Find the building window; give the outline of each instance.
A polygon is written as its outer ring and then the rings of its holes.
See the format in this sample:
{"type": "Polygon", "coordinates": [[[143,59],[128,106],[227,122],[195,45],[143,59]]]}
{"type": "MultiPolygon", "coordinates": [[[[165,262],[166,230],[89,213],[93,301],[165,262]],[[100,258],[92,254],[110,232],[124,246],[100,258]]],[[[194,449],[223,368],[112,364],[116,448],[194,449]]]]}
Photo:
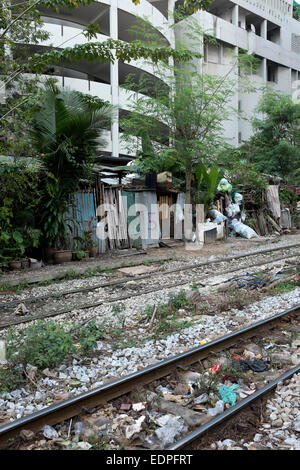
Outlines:
{"type": "Polygon", "coordinates": [[[278,83],[278,69],[277,65],[270,64],[272,65],[268,65],[267,70],[267,81],[269,82],[278,83]]]}

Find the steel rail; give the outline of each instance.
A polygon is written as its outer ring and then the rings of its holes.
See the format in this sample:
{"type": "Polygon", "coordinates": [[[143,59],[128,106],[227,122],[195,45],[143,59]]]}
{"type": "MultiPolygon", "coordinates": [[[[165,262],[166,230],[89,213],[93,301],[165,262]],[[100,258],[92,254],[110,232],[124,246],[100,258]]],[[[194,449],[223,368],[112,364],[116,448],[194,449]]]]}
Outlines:
{"type": "Polygon", "coordinates": [[[205,434],[209,432],[217,426],[221,424],[227,420],[231,418],[237,413],[249,405],[270,392],[281,382],[292,377],[295,373],[300,372],[300,365],[299,365],[289,370],[276,379],[254,393],[228,409],[223,413],[221,415],[217,416],[210,421],[184,437],[168,447],[166,450],[182,450],[205,434]]]}
{"type": "MultiPolygon", "coordinates": [[[[118,302],[150,293],[159,291],[165,289],[169,289],[187,284],[193,280],[191,279],[186,279],[178,282],[164,285],[160,287],[158,286],[138,292],[119,296],[115,298],[111,298],[105,299],[95,302],[73,306],[74,307],[65,308],[42,315],[28,316],[19,320],[12,321],[4,323],[0,323],[0,330],[13,326],[26,323],[40,319],[48,318],[69,313],[75,310],[83,310],[100,306],[106,303],[111,303],[118,302]]],[[[280,258],[273,260],[268,260],[253,264],[246,267],[248,269],[278,262],[282,259],[294,258],[295,256],[300,255],[300,253],[297,253],[284,258],[280,258]]],[[[230,269],[222,272],[222,275],[241,271],[246,269],[243,267],[239,267],[234,269],[230,269]]],[[[204,276],[197,278],[198,283],[208,278],[211,278],[212,272],[204,276]]],[[[163,276],[166,272],[161,272],[163,276]]],[[[22,302],[26,304],[26,299],[22,302]]],[[[136,281],[141,279],[139,277],[136,281]]],[[[129,279],[124,282],[127,283],[129,279]]]]}
{"type": "MultiPolygon", "coordinates": [[[[139,280],[148,279],[148,278],[162,274],[171,274],[173,273],[210,265],[225,262],[230,262],[247,257],[251,257],[269,252],[273,252],[293,248],[300,247],[300,243],[285,247],[279,247],[257,251],[250,253],[245,253],[241,255],[229,257],[224,257],[217,260],[213,260],[179,267],[180,268],[175,268],[164,271],[157,271],[136,277],[132,277],[132,279],[139,280]]],[[[125,279],[108,282],[99,283],[92,286],[80,289],[73,289],[66,291],[53,294],[49,294],[38,297],[31,297],[23,301],[28,303],[32,303],[44,300],[48,298],[58,298],[63,296],[86,292],[98,289],[99,288],[112,286],[113,287],[119,285],[125,284],[131,279],[125,279]]],[[[13,301],[0,303],[0,308],[8,306],[10,308],[19,304],[22,299],[13,301]]],[[[261,264],[266,264],[299,255],[300,253],[295,253],[292,255],[286,256],[282,258],[277,258],[274,260],[267,261],[261,264]]]]}
{"type": "Polygon", "coordinates": [[[135,387],[141,386],[168,375],[180,365],[189,365],[208,357],[209,354],[217,352],[227,348],[236,343],[239,339],[251,337],[255,334],[258,329],[265,326],[271,326],[279,321],[290,315],[298,314],[300,311],[300,304],[273,316],[250,325],[239,330],[216,339],[206,344],[197,347],[131,374],[125,376],[84,393],[56,404],[50,406],[30,415],[0,427],[0,444],[5,443],[10,438],[15,436],[21,429],[29,429],[35,431],[39,430],[46,424],[53,425],[75,416],[79,414],[87,408],[92,408],[118,397],[129,392],[135,387]]]}

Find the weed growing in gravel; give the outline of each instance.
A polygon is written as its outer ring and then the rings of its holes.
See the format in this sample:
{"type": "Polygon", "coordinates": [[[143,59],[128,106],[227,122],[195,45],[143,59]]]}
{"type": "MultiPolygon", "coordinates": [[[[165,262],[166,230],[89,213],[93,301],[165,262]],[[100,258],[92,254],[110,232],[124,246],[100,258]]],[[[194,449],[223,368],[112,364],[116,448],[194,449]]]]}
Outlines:
{"type": "Polygon", "coordinates": [[[245,381],[248,376],[249,378],[249,375],[247,371],[243,371],[237,367],[232,366],[234,365],[225,366],[223,365],[221,370],[222,372],[223,377],[227,377],[232,381],[242,379],[245,381]]]}
{"type": "Polygon", "coordinates": [[[103,436],[99,437],[96,433],[90,436],[88,442],[88,443],[93,446],[89,449],[92,450],[109,450],[113,448],[115,450],[123,450],[122,446],[115,447],[113,443],[113,439],[107,435],[108,436],[103,436]]]}
{"type": "Polygon", "coordinates": [[[208,374],[201,376],[195,388],[194,388],[196,396],[198,396],[205,393],[209,395],[211,393],[217,394],[218,392],[218,386],[220,379],[218,375],[219,374],[209,374],[208,372],[208,374]]]}
{"type": "Polygon", "coordinates": [[[7,356],[9,360],[15,363],[21,363],[25,368],[28,363],[41,369],[54,367],[63,362],[67,355],[75,350],[72,337],[63,327],[51,321],[47,322],[39,320],[36,324],[29,327],[17,333],[11,328],[7,337],[7,356]]]}
{"type": "MultiPolygon", "coordinates": [[[[167,260],[145,260],[147,261],[143,261],[143,265],[147,266],[156,265],[154,264],[163,265],[166,261],[167,260]]],[[[171,261],[172,259],[171,257],[168,261],[171,261]]]]}
{"type": "Polygon", "coordinates": [[[112,305],[112,312],[115,313],[119,313],[123,310],[124,310],[125,307],[123,303],[120,303],[112,305]]]}
{"type": "Polygon", "coordinates": [[[24,375],[22,369],[14,367],[8,366],[0,366],[0,393],[7,392],[9,392],[22,386],[26,383],[26,380],[24,375]]]}
{"type": "Polygon", "coordinates": [[[97,341],[103,338],[103,330],[97,326],[94,320],[90,322],[85,326],[60,325],[50,321],[39,320],[36,324],[31,326],[24,330],[17,331],[11,327],[6,338],[7,356],[9,363],[12,367],[21,363],[24,370],[27,364],[31,364],[41,370],[45,368],[52,368],[60,364],[74,353],[81,354],[86,354],[97,347],[97,341]]]}
{"type": "Polygon", "coordinates": [[[81,327],[77,327],[71,328],[70,332],[72,335],[74,341],[75,339],[80,346],[80,353],[87,353],[91,350],[95,349],[97,346],[97,341],[103,339],[103,329],[96,325],[96,321],[92,320],[85,326],[81,327]]]}
{"type": "MultiPolygon", "coordinates": [[[[73,268],[70,268],[64,273],[63,278],[65,280],[72,280],[77,278],[78,274],[73,268]]],[[[61,277],[59,276],[55,279],[61,279],[61,277]]]]}
{"type": "Polygon", "coordinates": [[[193,290],[195,292],[199,293],[199,288],[196,282],[194,280],[190,286],[191,290],[193,290]]]}
{"type": "Polygon", "coordinates": [[[0,285],[0,291],[2,291],[11,290],[12,286],[8,283],[6,282],[2,283],[0,285]]]}
{"type": "Polygon", "coordinates": [[[273,288],[271,292],[276,295],[286,293],[294,290],[295,288],[300,286],[300,281],[294,280],[286,280],[288,281],[283,281],[279,283],[273,288]]]}
{"type": "Polygon", "coordinates": [[[178,309],[186,307],[187,308],[191,306],[190,302],[187,300],[186,296],[186,292],[183,290],[182,289],[179,293],[172,296],[171,297],[168,304],[172,309],[178,309]]]}

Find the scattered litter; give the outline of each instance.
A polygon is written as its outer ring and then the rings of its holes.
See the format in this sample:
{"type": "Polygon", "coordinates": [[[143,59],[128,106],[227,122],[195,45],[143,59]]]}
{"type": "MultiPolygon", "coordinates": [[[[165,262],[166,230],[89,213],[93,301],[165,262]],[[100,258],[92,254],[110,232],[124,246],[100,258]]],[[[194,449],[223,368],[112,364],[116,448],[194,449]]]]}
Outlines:
{"type": "Polygon", "coordinates": [[[243,357],[244,356],[246,360],[251,359],[253,359],[255,356],[255,354],[250,351],[248,351],[245,349],[243,353],[243,357]]]}
{"type": "Polygon", "coordinates": [[[234,355],[233,356],[232,355],[233,359],[239,362],[241,360],[238,356],[234,355]]]}
{"type": "Polygon", "coordinates": [[[243,371],[247,371],[250,369],[255,372],[262,372],[268,369],[265,363],[262,359],[256,359],[253,361],[248,361],[242,360],[237,363],[233,363],[233,366],[243,371]]]}
{"type": "Polygon", "coordinates": [[[23,441],[27,442],[32,441],[35,437],[35,433],[33,431],[25,429],[24,429],[20,431],[20,437],[23,441]]]}
{"type": "Polygon", "coordinates": [[[130,410],[132,405],[131,404],[127,404],[123,403],[122,405],[121,403],[120,410],[126,411],[129,411],[130,410]]]}
{"type": "Polygon", "coordinates": [[[81,441],[83,442],[78,442],[76,446],[78,448],[82,450],[91,450],[89,449],[93,446],[87,442],[85,442],[81,441]]]}
{"type": "Polygon", "coordinates": [[[215,405],[215,407],[214,408],[210,408],[207,412],[207,415],[210,416],[216,416],[224,412],[224,402],[223,400],[219,400],[215,405]]]}
{"type": "Polygon", "coordinates": [[[208,343],[209,340],[208,339],[204,339],[200,341],[200,345],[204,345],[208,343]]]}
{"type": "Polygon", "coordinates": [[[187,431],[187,427],[184,424],[182,420],[179,416],[165,415],[160,418],[159,423],[161,427],[156,429],[154,433],[159,440],[161,447],[164,448],[168,445],[172,444],[175,440],[177,436],[187,431]]]}
{"type": "Polygon", "coordinates": [[[229,386],[221,385],[219,388],[219,393],[222,400],[222,401],[230,403],[233,406],[236,402],[236,398],[237,398],[235,390],[239,388],[239,385],[235,384],[231,386],[229,386]]]}
{"type": "Polygon", "coordinates": [[[140,403],[138,403],[132,404],[132,409],[135,411],[139,412],[145,409],[145,407],[147,403],[147,402],[142,403],[141,401],[140,403]]]}
{"type": "Polygon", "coordinates": [[[227,439],[223,441],[218,441],[217,444],[218,448],[221,448],[219,449],[226,447],[234,447],[236,445],[235,441],[228,439],[227,439]]]}
{"type": "Polygon", "coordinates": [[[254,391],[256,390],[242,390],[242,389],[238,391],[240,394],[250,395],[256,392],[254,391]]]}
{"type": "Polygon", "coordinates": [[[204,393],[194,399],[194,404],[198,404],[207,403],[209,399],[208,394],[206,393],[204,393]]]}
{"type": "Polygon", "coordinates": [[[52,427],[48,425],[45,425],[42,430],[43,430],[43,434],[46,439],[57,439],[59,436],[57,431],[52,427]]]}
{"type": "Polygon", "coordinates": [[[163,395],[168,394],[172,394],[172,392],[168,387],[164,387],[160,385],[156,387],[156,391],[158,391],[162,393],[163,395]]]}
{"type": "Polygon", "coordinates": [[[183,381],[185,383],[189,385],[194,385],[198,383],[201,377],[201,374],[196,372],[192,372],[190,371],[182,374],[181,378],[183,381]]]}
{"type": "Polygon", "coordinates": [[[218,364],[212,368],[209,369],[209,371],[213,374],[215,374],[221,369],[222,365],[223,364],[218,364]]]}
{"type": "Polygon", "coordinates": [[[14,312],[15,315],[21,316],[25,315],[30,312],[29,311],[27,308],[24,303],[22,303],[18,305],[14,312]]]}
{"type": "Polygon", "coordinates": [[[164,399],[168,400],[169,401],[177,403],[184,406],[187,404],[186,400],[180,395],[178,395],[164,394],[164,399]]]}
{"type": "Polygon", "coordinates": [[[126,439],[131,440],[135,435],[140,433],[142,429],[142,425],[146,417],[145,416],[141,416],[135,423],[126,427],[125,432],[126,439]]]}
{"type": "Polygon", "coordinates": [[[205,411],[207,410],[206,406],[199,404],[194,404],[192,407],[192,409],[198,411],[196,410],[205,411]]]}
{"type": "Polygon", "coordinates": [[[253,289],[261,287],[263,287],[267,284],[266,281],[261,280],[257,275],[251,274],[247,274],[243,275],[240,275],[229,279],[223,282],[227,283],[231,283],[229,284],[232,285],[235,283],[237,288],[241,289],[242,288],[249,287],[253,289]]]}

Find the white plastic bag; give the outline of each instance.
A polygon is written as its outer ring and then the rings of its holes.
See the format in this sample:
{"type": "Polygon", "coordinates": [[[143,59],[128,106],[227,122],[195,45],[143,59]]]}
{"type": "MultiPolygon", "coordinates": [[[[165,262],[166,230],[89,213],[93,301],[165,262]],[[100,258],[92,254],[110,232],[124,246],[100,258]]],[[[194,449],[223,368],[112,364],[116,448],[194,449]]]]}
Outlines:
{"type": "Polygon", "coordinates": [[[216,403],[214,408],[208,409],[207,414],[209,416],[216,416],[224,412],[224,401],[220,400],[216,403]]]}
{"type": "Polygon", "coordinates": [[[217,188],[218,191],[231,191],[232,189],[232,185],[226,180],[228,179],[222,178],[217,188]]]}
{"type": "Polygon", "coordinates": [[[239,193],[236,193],[234,196],[234,202],[237,204],[242,204],[243,200],[243,196],[239,193]]]}
{"type": "Polygon", "coordinates": [[[257,233],[250,227],[235,219],[233,219],[230,224],[229,227],[230,228],[236,233],[240,235],[245,238],[250,239],[254,237],[258,237],[257,233]]]}
{"type": "Polygon", "coordinates": [[[225,210],[228,217],[231,218],[238,214],[240,212],[240,208],[238,204],[231,203],[229,206],[227,206],[225,210]]]}
{"type": "Polygon", "coordinates": [[[228,219],[227,218],[227,217],[220,212],[216,210],[213,209],[209,211],[209,215],[213,218],[213,220],[212,222],[216,223],[220,223],[228,219]]]}

